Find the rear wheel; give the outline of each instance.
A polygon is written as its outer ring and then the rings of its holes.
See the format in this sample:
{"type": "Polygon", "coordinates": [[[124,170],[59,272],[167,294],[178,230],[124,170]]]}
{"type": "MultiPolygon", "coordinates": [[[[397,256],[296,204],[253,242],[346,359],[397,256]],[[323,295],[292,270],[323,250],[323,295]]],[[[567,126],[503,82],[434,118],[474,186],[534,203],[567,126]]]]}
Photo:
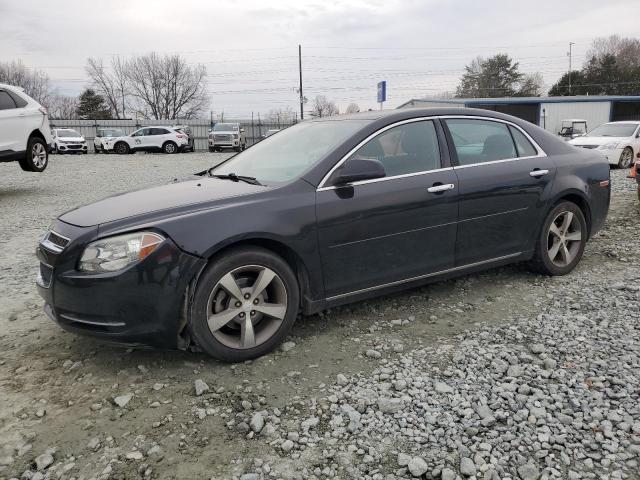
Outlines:
{"type": "Polygon", "coordinates": [[[115,154],[116,153],[122,155],[127,154],[131,151],[127,143],[123,142],[118,142],[114,147],[115,154]]]}
{"type": "Polygon", "coordinates": [[[48,155],[47,146],[42,138],[38,137],[31,137],[28,142],[27,146],[27,150],[24,157],[19,162],[21,169],[25,171],[40,172],[44,171],[46,169],[48,162],[48,155]]]}
{"type": "Polygon", "coordinates": [[[162,148],[163,152],[167,154],[173,154],[177,152],[178,148],[176,144],[172,142],[165,142],[165,143],[162,148]]]}
{"type": "Polygon", "coordinates": [[[579,207],[572,202],[564,201],[554,207],[545,219],[531,264],[532,268],[541,273],[549,275],[564,275],[570,273],[579,262],[583,254],[587,237],[587,226],[585,218],[579,207]]]}
{"type": "Polygon", "coordinates": [[[633,162],[633,152],[632,148],[628,147],[626,147],[621,154],[618,164],[619,168],[629,168],[633,162]]]}
{"type": "Polygon", "coordinates": [[[231,251],[213,261],[198,282],[190,317],[190,327],[194,340],[206,353],[222,361],[237,362],[258,357],[270,352],[283,341],[295,321],[299,307],[299,289],[295,275],[289,266],[283,259],[269,251],[261,248],[246,247],[231,251]]]}

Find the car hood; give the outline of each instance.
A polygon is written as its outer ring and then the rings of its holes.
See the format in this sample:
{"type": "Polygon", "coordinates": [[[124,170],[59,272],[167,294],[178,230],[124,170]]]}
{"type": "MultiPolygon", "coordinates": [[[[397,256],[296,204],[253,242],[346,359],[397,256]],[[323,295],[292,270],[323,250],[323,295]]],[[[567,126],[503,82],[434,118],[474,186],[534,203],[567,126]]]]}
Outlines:
{"type": "Polygon", "coordinates": [[[58,137],[58,140],[62,142],[67,141],[79,141],[83,142],[86,141],[84,137],[58,137]]]}
{"type": "Polygon", "coordinates": [[[583,136],[575,138],[569,141],[570,144],[575,145],[604,145],[608,143],[619,142],[624,141],[629,137],[614,137],[610,136],[596,137],[583,136]]]}
{"type": "Polygon", "coordinates": [[[73,209],[61,215],[59,219],[66,223],[81,227],[88,227],[134,217],[145,216],[147,221],[155,215],[160,216],[183,213],[190,208],[213,206],[225,199],[257,193],[264,191],[269,187],[194,175],[181,180],[176,180],[170,183],[111,196],[90,204],[73,209]]]}

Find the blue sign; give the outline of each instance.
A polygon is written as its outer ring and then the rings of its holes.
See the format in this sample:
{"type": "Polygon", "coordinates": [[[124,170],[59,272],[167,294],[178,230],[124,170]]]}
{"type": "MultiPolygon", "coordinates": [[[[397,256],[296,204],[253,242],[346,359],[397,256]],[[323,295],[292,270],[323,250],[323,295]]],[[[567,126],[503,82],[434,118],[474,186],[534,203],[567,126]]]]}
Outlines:
{"type": "Polygon", "coordinates": [[[386,101],[386,81],[382,81],[377,84],[377,101],[380,103],[386,101]]]}

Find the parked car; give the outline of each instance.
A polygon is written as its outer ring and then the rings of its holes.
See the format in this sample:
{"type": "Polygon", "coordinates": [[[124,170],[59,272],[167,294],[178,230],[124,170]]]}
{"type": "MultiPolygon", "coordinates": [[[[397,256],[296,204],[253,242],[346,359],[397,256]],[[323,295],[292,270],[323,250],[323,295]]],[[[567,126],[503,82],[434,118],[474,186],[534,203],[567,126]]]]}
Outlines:
{"type": "Polygon", "coordinates": [[[21,88],[0,83],[0,162],[8,162],[17,161],[23,171],[41,172],[46,169],[48,162],[48,149],[52,138],[46,109],[24,92],[21,88]]]}
{"type": "Polygon", "coordinates": [[[209,152],[220,151],[229,148],[239,152],[246,148],[246,138],[244,128],[238,123],[217,123],[210,132],[208,138],[209,152]]]}
{"type": "Polygon", "coordinates": [[[583,136],[573,139],[569,143],[575,146],[590,149],[596,149],[605,156],[611,165],[615,165],[621,168],[629,168],[634,162],[636,158],[640,158],[640,121],[622,121],[602,124],[583,136]]]}
{"type": "Polygon", "coordinates": [[[138,151],[145,151],[149,152],[160,151],[169,154],[176,153],[187,147],[189,141],[187,135],[170,127],[158,126],[140,128],[129,135],[106,139],[103,144],[105,151],[112,151],[119,154],[123,154],[134,153],[138,151]]]}
{"type": "Polygon", "coordinates": [[[121,129],[115,128],[98,128],[96,132],[96,136],[94,138],[94,151],[97,153],[105,153],[105,148],[104,144],[108,139],[126,136],[125,132],[121,129]]]}
{"type": "Polygon", "coordinates": [[[86,139],[81,134],[75,130],[67,128],[56,128],[52,130],[53,137],[50,151],[57,154],[74,153],[88,154],[88,149],[86,139]]]}
{"type": "Polygon", "coordinates": [[[558,135],[562,137],[566,140],[570,140],[583,135],[587,132],[587,124],[586,120],[580,119],[567,119],[561,121],[561,129],[558,135]]]}
{"type": "Polygon", "coordinates": [[[547,275],[564,275],[572,271],[581,259],[587,240],[603,226],[610,201],[609,167],[600,153],[577,149],[529,122],[496,112],[471,109],[401,109],[318,119],[299,123],[212,168],[181,180],[108,198],[67,212],[55,220],[37,250],[41,263],[37,282],[48,315],[66,330],[124,344],[187,348],[194,343],[211,356],[227,361],[244,361],[270,352],[286,337],[299,313],[310,314],[334,306],[438,280],[511,263],[527,261],[533,269],[547,275]]]}
{"type": "Polygon", "coordinates": [[[171,127],[177,131],[183,133],[188,136],[188,145],[181,151],[186,152],[195,152],[195,138],[189,125],[179,125],[171,127]]]}

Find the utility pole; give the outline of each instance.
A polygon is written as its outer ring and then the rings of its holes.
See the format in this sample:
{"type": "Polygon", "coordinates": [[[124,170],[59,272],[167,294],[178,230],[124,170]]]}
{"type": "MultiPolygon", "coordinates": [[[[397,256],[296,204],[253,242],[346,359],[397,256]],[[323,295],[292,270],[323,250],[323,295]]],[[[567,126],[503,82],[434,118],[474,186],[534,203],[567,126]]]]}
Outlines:
{"type": "Polygon", "coordinates": [[[304,117],[304,114],[303,109],[304,107],[304,100],[302,82],[302,76],[301,55],[301,46],[299,43],[299,84],[300,106],[300,117],[302,121],[304,117]]]}
{"type": "Polygon", "coordinates": [[[568,83],[568,92],[570,96],[571,94],[571,85],[572,65],[572,46],[576,44],[573,42],[569,42],[569,50],[568,54],[569,58],[569,62],[568,83]]]}

